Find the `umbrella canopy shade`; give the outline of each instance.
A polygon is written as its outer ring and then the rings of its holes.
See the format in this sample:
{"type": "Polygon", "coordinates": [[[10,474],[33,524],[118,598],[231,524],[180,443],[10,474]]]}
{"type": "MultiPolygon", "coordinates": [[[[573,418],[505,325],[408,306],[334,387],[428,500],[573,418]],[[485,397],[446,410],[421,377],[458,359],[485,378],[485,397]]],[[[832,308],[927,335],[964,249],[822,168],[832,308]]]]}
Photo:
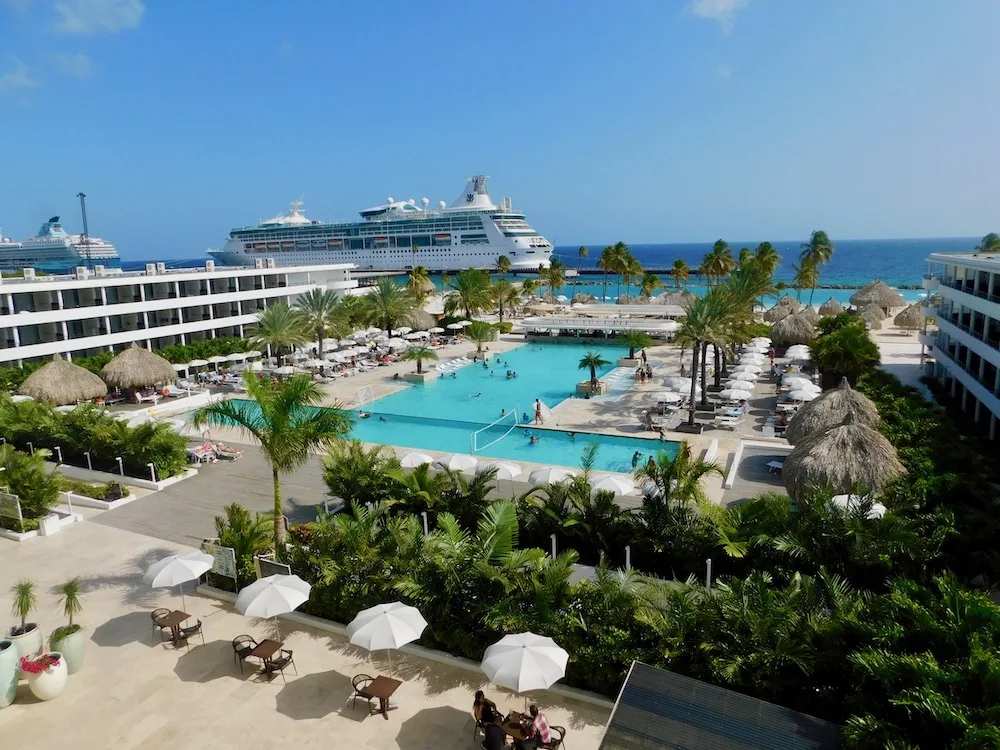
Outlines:
{"type": "Polygon", "coordinates": [[[570,470],[556,467],[546,467],[548,468],[537,469],[529,474],[529,482],[533,485],[541,485],[550,484],[562,481],[568,478],[576,476],[576,473],[570,470]]]}
{"type": "Polygon", "coordinates": [[[130,414],[127,420],[127,425],[133,427],[144,424],[157,422],[158,420],[153,414],[147,411],[143,411],[136,414],[130,414]]]}
{"type": "Polygon", "coordinates": [[[915,330],[920,328],[923,324],[923,312],[918,305],[911,305],[896,315],[893,321],[895,326],[910,330],[915,330]]]}
{"type": "Polygon", "coordinates": [[[277,368],[273,371],[279,375],[291,375],[296,372],[295,368],[291,366],[284,366],[277,368]]]}
{"type": "Polygon", "coordinates": [[[751,341],[751,343],[763,343],[770,344],[772,340],[768,337],[761,336],[759,337],[754,337],[751,341]]]}
{"type": "Polygon", "coordinates": [[[804,344],[799,344],[788,347],[786,351],[786,355],[793,355],[802,353],[806,354],[810,353],[811,350],[809,346],[804,344]]]}
{"type": "Polygon", "coordinates": [[[848,414],[854,415],[856,423],[861,424],[873,429],[877,428],[880,420],[874,403],[865,396],[851,388],[845,377],[837,388],[828,390],[819,398],[801,408],[788,426],[785,436],[790,443],[797,444],[814,434],[826,431],[840,424],[848,414]]]}
{"type": "Polygon", "coordinates": [[[210,363],[206,360],[200,359],[195,359],[188,362],[188,367],[197,367],[206,366],[210,363]]]}
{"type": "MultiPolygon", "coordinates": [[[[853,413],[849,413],[838,426],[809,436],[797,444],[784,461],[781,475],[792,498],[801,497],[810,487],[827,487],[839,494],[850,493],[860,487],[868,491],[877,491],[906,472],[890,442],[876,430],[861,423],[853,413]]],[[[791,423],[798,421],[798,415],[791,423]]]]}
{"type": "Polygon", "coordinates": [[[796,389],[789,392],[788,397],[794,401],[808,402],[819,398],[819,393],[810,389],[796,389]]]}
{"type": "Polygon", "coordinates": [[[465,454],[460,454],[452,453],[441,456],[433,461],[433,466],[444,469],[463,471],[474,468],[478,462],[475,457],[465,454]]]}
{"type": "Polygon", "coordinates": [[[798,313],[794,313],[773,324],[771,331],[771,336],[774,344],[781,345],[806,344],[813,340],[814,334],[814,323],[806,317],[798,313]]]}
{"type": "Polygon", "coordinates": [[[368,331],[359,331],[351,334],[350,338],[357,340],[365,340],[370,337],[368,331]]]}
{"type": "Polygon", "coordinates": [[[219,364],[224,363],[228,361],[228,357],[216,355],[209,358],[209,362],[213,364],[219,364]]]}
{"type": "Polygon", "coordinates": [[[595,478],[591,485],[592,492],[605,491],[610,491],[617,495],[631,493],[635,488],[635,484],[628,478],[608,474],[601,476],[595,478]]]}
{"type": "Polygon", "coordinates": [[[752,396],[751,391],[743,388],[726,388],[719,392],[720,398],[731,401],[746,400],[752,396]]]}
{"type": "Polygon", "coordinates": [[[123,388],[135,388],[173,381],[175,372],[171,363],[164,358],[134,344],[113,358],[101,371],[101,377],[109,386],[123,388]]]}
{"type": "Polygon", "coordinates": [[[390,349],[395,348],[402,348],[407,346],[407,342],[403,339],[399,338],[393,338],[386,341],[387,345],[390,349]]]}
{"type": "Polygon", "coordinates": [[[831,297],[821,305],[819,309],[820,316],[834,316],[844,312],[844,306],[838,301],[832,297],[831,297]]]}
{"type": "Polygon", "coordinates": [[[462,326],[463,328],[472,325],[472,321],[468,320],[461,320],[463,321],[458,321],[458,324],[462,326]]]}
{"type": "Polygon", "coordinates": [[[413,468],[425,464],[431,464],[433,461],[433,457],[427,454],[416,452],[409,452],[404,455],[400,461],[402,468],[413,468]]]}
{"type": "Polygon", "coordinates": [[[662,391],[654,394],[654,401],[658,403],[675,403],[683,399],[683,395],[674,391],[662,391]]]}
{"type": "Polygon", "coordinates": [[[310,359],[306,360],[302,363],[305,367],[321,367],[328,364],[325,360],[315,359],[310,359]]]}
{"type": "Polygon", "coordinates": [[[734,373],[741,373],[745,372],[748,373],[759,374],[763,369],[760,365],[748,363],[744,363],[736,366],[730,371],[734,373]]]}
{"type": "Polygon", "coordinates": [[[410,334],[413,330],[410,326],[403,326],[402,327],[398,327],[394,329],[394,333],[401,335],[410,334]]]}
{"type": "Polygon", "coordinates": [[[747,381],[751,382],[757,380],[759,375],[759,370],[756,372],[745,370],[741,371],[734,371],[730,377],[730,381],[747,381]]]}
{"type": "Polygon", "coordinates": [[[859,308],[869,304],[873,304],[881,308],[887,309],[905,306],[905,301],[901,295],[893,290],[881,280],[877,280],[857,291],[850,299],[851,304],[859,308]]]}
{"type": "Polygon", "coordinates": [[[762,365],[767,360],[763,355],[755,353],[749,353],[741,355],[738,364],[743,365],[762,365]]]}
{"type": "MultiPolygon", "coordinates": [[[[690,394],[692,382],[691,378],[679,376],[669,376],[664,380],[664,384],[671,389],[686,394],[690,394]]],[[[701,390],[700,383],[695,382],[695,394],[700,396],[701,390]]]]}
{"type": "Polygon", "coordinates": [[[295,575],[286,575],[278,574],[259,579],[239,592],[235,606],[237,611],[248,617],[269,618],[292,611],[309,599],[311,585],[295,575]]]}
{"type": "Polygon", "coordinates": [[[521,692],[546,689],[563,677],[569,654],[550,638],[528,633],[506,636],[486,650],[480,667],[492,684],[521,692]]]}
{"type": "MultiPolygon", "coordinates": [[[[841,509],[849,511],[865,502],[865,498],[855,495],[842,494],[831,497],[831,504],[841,509]]],[[[874,519],[883,517],[887,511],[886,506],[880,503],[874,502],[866,514],[867,519],[874,519]]]]}
{"type": "Polygon", "coordinates": [[[75,404],[81,401],[87,401],[107,395],[108,389],[104,381],[94,373],[63,359],[56,353],[53,360],[34,372],[23,382],[18,390],[19,394],[29,396],[37,401],[55,405],[75,404]]]}
{"type": "Polygon", "coordinates": [[[794,312],[790,306],[786,305],[776,305],[763,313],[763,318],[766,322],[775,323],[789,316],[794,312]]]}
{"type": "Polygon", "coordinates": [[[247,354],[242,352],[236,352],[229,354],[225,359],[230,362],[242,362],[247,358],[247,354]]]}
{"type": "Polygon", "coordinates": [[[447,329],[452,330],[462,330],[463,328],[462,324],[456,323],[451,323],[446,326],[447,329]]]}
{"type": "Polygon", "coordinates": [[[175,363],[173,366],[175,372],[181,372],[185,371],[189,369],[190,365],[189,363],[175,363]]]}
{"type": "Polygon", "coordinates": [[[347,634],[351,644],[359,646],[368,650],[396,649],[419,638],[427,623],[417,608],[398,602],[373,606],[362,611],[347,625],[347,634]]]}
{"type": "Polygon", "coordinates": [[[507,462],[496,461],[477,465],[476,474],[482,474],[492,469],[496,469],[496,478],[499,479],[511,480],[519,476],[523,472],[523,468],[516,464],[507,462]]]}
{"type": "Polygon", "coordinates": [[[414,332],[412,333],[408,333],[403,336],[404,340],[411,341],[418,340],[424,337],[424,332],[414,332]]]}
{"type": "Polygon", "coordinates": [[[245,352],[247,358],[259,357],[262,356],[262,352],[257,350],[252,350],[245,352]]]}
{"type": "Polygon", "coordinates": [[[370,326],[370,327],[366,329],[366,333],[374,335],[379,334],[386,332],[384,330],[378,327],[374,326],[370,326]]]}
{"type": "Polygon", "coordinates": [[[214,564],[214,557],[199,551],[195,551],[187,553],[168,556],[150,566],[143,577],[143,582],[153,588],[172,587],[198,578],[210,570],[214,564]]]}
{"type": "Polygon", "coordinates": [[[445,329],[437,326],[428,329],[428,332],[434,334],[438,334],[443,333],[445,329]]]}

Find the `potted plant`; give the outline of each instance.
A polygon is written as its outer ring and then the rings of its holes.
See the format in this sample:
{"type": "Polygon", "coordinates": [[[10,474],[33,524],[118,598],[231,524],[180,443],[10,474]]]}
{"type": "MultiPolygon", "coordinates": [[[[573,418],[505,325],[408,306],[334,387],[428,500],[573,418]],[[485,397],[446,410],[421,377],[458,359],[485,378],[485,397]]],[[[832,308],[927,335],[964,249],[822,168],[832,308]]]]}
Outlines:
{"type": "Polygon", "coordinates": [[[50,639],[50,646],[52,651],[61,653],[65,661],[68,674],[74,674],[82,668],[84,660],[85,637],[80,624],[74,624],[74,616],[82,612],[82,605],[79,597],[80,583],[78,578],[73,578],[59,588],[64,613],[68,619],[68,625],[61,626],[54,631],[50,639]]]}
{"type": "Polygon", "coordinates": [[[20,618],[20,626],[15,626],[9,630],[9,639],[14,642],[18,655],[22,657],[34,655],[40,652],[42,647],[42,639],[41,632],[36,623],[28,623],[27,618],[36,606],[35,582],[26,579],[18,582],[11,588],[13,600],[12,614],[20,618]]]}
{"type": "Polygon", "coordinates": [[[0,708],[6,707],[12,703],[16,695],[19,678],[19,656],[13,640],[0,640],[0,708]]]}
{"type": "Polygon", "coordinates": [[[36,657],[22,657],[20,661],[21,671],[28,680],[29,688],[35,697],[43,701],[52,700],[60,694],[65,686],[68,674],[65,660],[60,652],[48,652],[36,657]]]}

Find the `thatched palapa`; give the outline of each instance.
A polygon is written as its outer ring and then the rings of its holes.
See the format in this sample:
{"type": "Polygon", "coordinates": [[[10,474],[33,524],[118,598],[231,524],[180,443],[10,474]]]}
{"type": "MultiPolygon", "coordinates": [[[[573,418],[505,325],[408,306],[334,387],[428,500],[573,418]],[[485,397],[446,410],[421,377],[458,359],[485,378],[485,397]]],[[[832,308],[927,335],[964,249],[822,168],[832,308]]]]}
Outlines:
{"type": "Polygon", "coordinates": [[[786,318],[794,312],[790,306],[784,305],[776,305],[763,313],[763,318],[766,322],[775,323],[786,318]]]}
{"type": "Polygon", "coordinates": [[[171,381],[177,376],[170,362],[164,358],[134,344],[120,353],[101,370],[101,377],[109,386],[123,388],[138,388],[171,381]]]}
{"type": "Polygon", "coordinates": [[[807,344],[811,342],[814,336],[814,325],[808,318],[798,313],[793,313],[780,320],[771,327],[770,337],[774,346],[787,346],[797,344],[807,344]]]}
{"type": "Polygon", "coordinates": [[[692,302],[697,299],[696,295],[685,289],[677,291],[669,292],[660,295],[653,300],[655,303],[667,305],[676,305],[685,308],[689,307],[692,302]]]}
{"type": "Polygon", "coordinates": [[[924,318],[922,310],[917,303],[906,308],[894,317],[893,321],[895,326],[905,329],[914,330],[921,328],[924,318]]]}
{"type": "Polygon", "coordinates": [[[787,306],[791,308],[794,313],[800,310],[802,306],[791,294],[786,294],[777,301],[777,305],[782,306],[787,306]]]}
{"type": "Polygon", "coordinates": [[[587,304],[596,303],[597,299],[592,295],[581,292],[579,292],[573,296],[572,301],[573,304],[587,304]]]}
{"type": "Polygon", "coordinates": [[[821,316],[813,307],[808,306],[800,310],[797,314],[802,316],[808,320],[814,325],[820,320],[821,316]]]}
{"type": "Polygon", "coordinates": [[[425,331],[438,325],[437,321],[430,313],[423,309],[417,309],[413,310],[408,316],[407,321],[407,325],[418,331],[425,331]]]}
{"type": "Polygon", "coordinates": [[[818,398],[801,406],[785,431],[785,438],[794,445],[815,434],[824,432],[842,423],[848,414],[853,415],[857,423],[874,429],[878,427],[880,421],[877,409],[873,402],[861,393],[851,388],[845,377],[837,388],[827,390],[818,398]]]}
{"type": "Polygon", "coordinates": [[[819,312],[821,316],[834,316],[843,313],[845,308],[841,303],[832,297],[831,297],[819,307],[819,312]]]}
{"type": "Polygon", "coordinates": [[[864,319],[869,329],[874,330],[879,330],[882,326],[882,322],[886,316],[882,308],[876,305],[869,304],[858,310],[857,315],[864,319]]]}
{"type": "Polygon", "coordinates": [[[893,290],[879,279],[856,292],[850,299],[851,304],[859,308],[872,304],[887,310],[898,307],[906,306],[906,302],[901,295],[893,290]]]}
{"type": "Polygon", "coordinates": [[[837,494],[878,491],[891,481],[906,473],[892,444],[876,430],[859,422],[853,413],[849,413],[840,425],[826,431],[813,434],[800,442],[784,460],[781,476],[792,499],[801,498],[810,488],[830,488],[837,494]]]}
{"type": "Polygon", "coordinates": [[[100,398],[106,395],[108,391],[107,385],[97,374],[63,359],[60,354],[56,354],[53,360],[30,375],[22,384],[18,390],[19,394],[29,396],[36,401],[56,405],[66,405],[100,398]]]}

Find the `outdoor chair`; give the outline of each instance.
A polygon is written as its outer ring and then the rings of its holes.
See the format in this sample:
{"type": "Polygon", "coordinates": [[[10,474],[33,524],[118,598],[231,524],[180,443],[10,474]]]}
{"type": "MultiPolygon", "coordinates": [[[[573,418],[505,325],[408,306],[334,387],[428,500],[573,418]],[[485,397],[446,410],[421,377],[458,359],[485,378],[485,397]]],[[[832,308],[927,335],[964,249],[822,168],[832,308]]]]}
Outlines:
{"type": "Polygon", "coordinates": [[[291,665],[297,676],[297,668],[294,664],[293,657],[293,653],[291,650],[281,649],[278,658],[270,660],[268,668],[271,672],[278,671],[281,675],[284,684],[286,682],[283,673],[284,668],[291,665]]]}
{"type": "Polygon", "coordinates": [[[195,625],[187,627],[180,628],[180,639],[184,641],[187,646],[190,638],[196,635],[200,635],[204,646],[205,643],[201,620],[198,620],[195,625]]]}
{"type": "Polygon", "coordinates": [[[566,732],[566,728],[559,726],[550,726],[551,738],[549,742],[543,743],[539,746],[548,750],[552,750],[565,747],[564,743],[564,739],[566,732]]]}
{"type": "Polygon", "coordinates": [[[242,675],[244,673],[243,666],[244,661],[249,657],[250,653],[258,644],[252,636],[244,634],[236,637],[232,643],[234,654],[234,661],[238,663],[242,675]]]}
{"type": "Polygon", "coordinates": [[[356,700],[360,697],[368,702],[369,712],[371,712],[373,696],[364,689],[374,681],[374,678],[365,674],[360,674],[352,677],[352,685],[354,692],[352,704],[352,708],[356,708],[356,700]]]}
{"type": "Polygon", "coordinates": [[[158,628],[160,633],[162,642],[162,635],[164,630],[170,630],[169,626],[160,625],[159,622],[162,618],[170,614],[171,610],[164,608],[159,608],[154,610],[151,614],[153,633],[155,635],[158,628]]]}

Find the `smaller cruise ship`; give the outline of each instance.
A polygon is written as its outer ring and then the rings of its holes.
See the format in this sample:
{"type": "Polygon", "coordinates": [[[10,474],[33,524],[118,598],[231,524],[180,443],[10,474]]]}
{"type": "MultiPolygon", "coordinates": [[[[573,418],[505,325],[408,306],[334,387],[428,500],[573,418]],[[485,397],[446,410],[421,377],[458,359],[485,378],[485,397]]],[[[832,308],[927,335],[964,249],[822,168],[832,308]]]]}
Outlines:
{"type": "Polygon", "coordinates": [[[36,236],[17,242],[0,236],[0,270],[7,271],[29,268],[48,274],[61,274],[72,273],[78,266],[92,270],[96,267],[120,268],[120,257],[114,245],[98,237],[91,236],[88,232],[84,196],[81,192],[80,196],[84,231],[80,234],[70,234],[65,231],[58,216],[53,216],[41,226],[36,236]]]}

